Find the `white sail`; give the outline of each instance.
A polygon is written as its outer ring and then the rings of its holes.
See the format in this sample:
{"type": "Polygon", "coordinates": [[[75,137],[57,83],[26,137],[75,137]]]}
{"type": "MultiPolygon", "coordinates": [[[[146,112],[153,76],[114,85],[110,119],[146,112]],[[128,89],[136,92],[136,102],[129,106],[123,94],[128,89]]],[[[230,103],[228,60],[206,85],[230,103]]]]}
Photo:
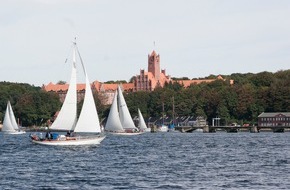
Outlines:
{"type": "Polygon", "coordinates": [[[75,127],[74,132],[96,133],[98,133],[102,132],[101,131],[98,115],[92,91],[87,73],[81,57],[77,47],[76,48],[77,52],[79,56],[83,69],[86,79],[86,86],[84,100],[80,115],[78,119],[78,121],[75,127]]]}
{"type": "Polygon", "coordinates": [[[138,129],[135,126],[129,111],[127,106],[123,95],[121,90],[120,85],[118,85],[118,89],[119,105],[119,115],[120,119],[123,129],[138,129]]]}
{"type": "Polygon", "coordinates": [[[63,104],[59,113],[56,119],[50,127],[50,129],[57,130],[71,130],[75,127],[77,112],[77,100],[76,81],[76,46],[74,43],[73,60],[72,69],[71,73],[71,77],[69,87],[63,104]]]}
{"type": "Polygon", "coordinates": [[[10,102],[8,101],[5,114],[3,124],[2,131],[5,132],[14,132],[15,130],[13,125],[11,121],[10,112],[12,111],[10,111],[11,109],[10,102]]]}
{"type": "Polygon", "coordinates": [[[15,130],[18,131],[19,129],[18,124],[17,124],[15,116],[11,105],[10,101],[8,101],[8,105],[6,106],[9,106],[9,114],[11,122],[12,125],[15,130]]]}
{"type": "Polygon", "coordinates": [[[118,110],[117,99],[117,94],[118,94],[117,90],[116,90],[112,104],[110,110],[106,124],[105,129],[106,131],[117,132],[124,132],[124,130],[121,123],[119,116],[118,110]]]}
{"type": "Polygon", "coordinates": [[[73,67],[70,86],[64,104],[61,109],[59,117],[59,123],[55,124],[55,129],[69,130],[73,130],[77,133],[71,136],[70,134],[64,135],[59,135],[55,138],[49,139],[42,139],[36,135],[31,135],[30,137],[34,143],[45,145],[61,146],[82,145],[96,145],[101,143],[105,136],[97,134],[98,135],[87,135],[83,134],[79,135],[78,133],[101,133],[98,115],[93,96],[92,90],[90,85],[88,76],[79,52],[77,48],[76,43],[74,43],[74,48],[73,67]],[[86,84],[84,100],[80,115],[76,123],[77,98],[76,83],[76,53],[78,53],[83,69],[85,76],[86,80],[86,84]],[[62,126],[64,127],[57,127],[62,126]]]}
{"type": "Polygon", "coordinates": [[[141,112],[139,108],[138,110],[138,116],[139,118],[138,127],[140,130],[144,130],[148,128],[147,127],[141,112]]]}
{"type": "Polygon", "coordinates": [[[94,100],[91,88],[87,74],[85,71],[86,77],[86,87],[84,100],[82,108],[78,121],[74,130],[74,132],[80,132],[95,133],[99,133],[101,132],[98,115],[94,100]]]}

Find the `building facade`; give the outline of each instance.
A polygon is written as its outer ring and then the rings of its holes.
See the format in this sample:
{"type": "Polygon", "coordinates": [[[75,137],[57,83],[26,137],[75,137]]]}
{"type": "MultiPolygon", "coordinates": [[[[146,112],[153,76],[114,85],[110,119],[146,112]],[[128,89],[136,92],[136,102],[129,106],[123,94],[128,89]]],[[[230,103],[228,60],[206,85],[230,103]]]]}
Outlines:
{"type": "Polygon", "coordinates": [[[266,127],[285,126],[285,127],[290,126],[290,112],[271,113],[267,112],[269,113],[262,112],[258,117],[258,126],[265,127],[266,127]]]}
{"type": "Polygon", "coordinates": [[[166,75],[165,68],[164,70],[160,70],[160,55],[158,54],[153,50],[153,52],[152,53],[148,55],[148,72],[144,72],[146,71],[144,69],[140,70],[140,74],[135,76],[134,85],[134,91],[153,91],[157,86],[163,87],[165,83],[170,81],[171,79],[169,75],[166,75]]]}
{"type": "MultiPolygon", "coordinates": [[[[133,83],[125,83],[121,84],[121,87],[124,92],[149,91],[153,91],[157,87],[164,87],[164,85],[172,80],[170,75],[166,75],[166,70],[164,69],[161,70],[160,63],[160,56],[154,49],[151,54],[148,55],[148,70],[147,72],[143,69],[140,70],[140,74],[135,76],[133,83]]],[[[111,104],[114,96],[114,94],[117,88],[118,84],[112,84],[102,83],[98,81],[94,81],[91,85],[93,92],[98,93],[101,98],[102,103],[106,105],[111,104]]],[[[68,84],[56,84],[50,83],[41,87],[46,91],[52,91],[58,93],[60,98],[61,102],[63,102],[67,92],[68,88],[68,84]]],[[[204,82],[208,83],[217,80],[225,80],[221,77],[223,76],[219,76],[215,79],[190,80],[176,80],[173,82],[177,82],[185,88],[189,87],[190,85],[197,84],[204,82]]],[[[78,102],[84,98],[85,90],[85,84],[77,84],[78,102]]],[[[230,83],[233,84],[233,80],[230,80],[230,83]]]]}
{"type": "MultiPolygon", "coordinates": [[[[115,91],[117,90],[118,84],[113,84],[101,83],[98,81],[94,81],[91,85],[92,91],[93,93],[97,93],[103,105],[108,105],[112,103],[115,91]]],[[[44,85],[43,84],[42,89],[48,92],[56,92],[59,96],[60,102],[64,102],[65,97],[68,90],[69,84],[54,84],[50,82],[48,85],[44,85]]],[[[77,84],[77,102],[79,102],[84,99],[85,91],[85,84],[77,84]]],[[[133,83],[122,83],[124,84],[120,84],[122,91],[126,93],[127,92],[133,92],[133,87],[134,89],[133,83]]]]}

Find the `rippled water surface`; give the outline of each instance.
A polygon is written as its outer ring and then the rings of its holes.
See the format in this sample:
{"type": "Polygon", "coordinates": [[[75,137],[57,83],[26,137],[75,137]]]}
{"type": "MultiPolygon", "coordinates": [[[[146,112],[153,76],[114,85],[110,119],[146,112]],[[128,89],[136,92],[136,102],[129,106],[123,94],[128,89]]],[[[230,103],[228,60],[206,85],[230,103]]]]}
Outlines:
{"type": "Polygon", "coordinates": [[[70,147],[54,147],[32,144],[29,139],[28,134],[20,135],[8,135],[0,134],[0,172],[1,180],[0,189],[272,189],[290,189],[290,133],[241,133],[233,134],[220,132],[215,134],[193,133],[149,133],[138,136],[107,136],[100,146],[70,147]]]}

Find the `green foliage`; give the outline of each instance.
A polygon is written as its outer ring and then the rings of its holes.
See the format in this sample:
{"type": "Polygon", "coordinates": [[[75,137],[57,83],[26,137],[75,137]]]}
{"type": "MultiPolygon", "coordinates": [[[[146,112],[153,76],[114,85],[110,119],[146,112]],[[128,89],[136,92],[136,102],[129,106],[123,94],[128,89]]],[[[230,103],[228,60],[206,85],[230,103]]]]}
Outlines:
{"type": "MultiPolygon", "coordinates": [[[[158,87],[152,92],[147,92],[143,91],[124,93],[125,98],[132,117],[137,116],[137,110],[140,109],[145,118],[152,117],[161,117],[163,112],[163,104],[164,106],[164,115],[172,117],[174,109],[174,116],[201,116],[206,117],[210,125],[213,117],[221,117],[221,124],[228,124],[232,122],[243,122],[256,123],[258,115],[263,112],[290,112],[290,70],[285,71],[279,71],[275,73],[265,72],[254,74],[251,73],[243,74],[236,73],[229,76],[222,76],[225,78],[234,80],[234,85],[230,85],[228,80],[219,80],[209,83],[193,84],[187,88],[174,81],[165,84],[164,88],[158,87]]],[[[2,120],[4,115],[8,99],[10,100],[15,113],[16,118],[19,118],[23,126],[38,125],[45,124],[46,121],[52,118],[56,111],[60,109],[61,104],[57,94],[42,91],[40,87],[36,87],[26,84],[21,84],[5,82],[0,82],[0,116],[2,120]]],[[[101,94],[96,93],[94,96],[99,116],[101,121],[108,116],[110,105],[102,105],[101,94]]],[[[124,81],[109,81],[106,83],[124,83],[124,81]]],[[[216,78],[216,76],[212,75],[206,78],[216,78]]]]}
{"type": "Polygon", "coordinates": [[[10,100],[16,118],[19,119],[21,125],[26,126],[46,124],[44,123],[49,120],[60,107],[60,103],[58,95],[54,93],[50,93],[42,91],[40,87],[35,87],[28,84],[23,84],[4,82],[0,82],[0,111],[1,119],[3,119],[7,104],[7,101],[10,100]]]}
{"type": "MultiPolygon", "coordinates": [[[[129,108],[133,117],[137,115],[138,106],[146,117],[162,117],[162,105],[164,102],[164,111],[166,116],[172,116],[173,112],[173,96],[174,98],[175,116],[201,116],[206,117],[210,125],[213,117],[221,117],[221,124],[228,124],[232,122],[243,122],[256,123],[258,115],[264,111],[271,112],[289,112],[290,108],[290,70],[285,71],[278,71],[277,73],[263,72],[255,74],[250,73],[242,74],[237,73],[229,76],[223,76],[223,78],[234,80],[234,85],[230,85],[228,80],[219,80],[209,83],[193,84],[189,87],[185,88],[175,81],[165,84],[164,88],[158,87],[152,92],[137,92],[126,94],[125,97],[129,108]]],[[[212,75],[206,78],[216,78],[216,76],[212,75]]]]}
{"type": "Polygon", "coordinates": [[[118,84],[123,83],[121,84],[126,83],[128,82],[125,80],[123,80],[111,81],[113,80],[105,82],[103,83],[108,84],[118,84]]]}
{"type": "Polygon", "coordinates": [[[63,81],[61,80],[57,82],[57,84],[62,85],[66,84],[66,81],[63,81]]]}

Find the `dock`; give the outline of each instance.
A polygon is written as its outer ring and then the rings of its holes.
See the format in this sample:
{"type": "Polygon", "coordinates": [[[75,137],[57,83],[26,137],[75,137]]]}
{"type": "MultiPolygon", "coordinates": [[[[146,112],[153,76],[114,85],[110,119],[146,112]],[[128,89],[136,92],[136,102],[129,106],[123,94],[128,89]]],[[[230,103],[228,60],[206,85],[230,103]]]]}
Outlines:
{"type": "Polygon", "coordinates": [[[196,131],[201,129],[203,132],[204,133],[214,133],[218,131],[224,131],[228,133],[246,132],[257,133],[264,131],[271,131],[275,133],[281,133],[289,131],[290,133],[290,126],[176,126],[175,129],[181,132],[186,132],[188,133],[196,131]]]}

